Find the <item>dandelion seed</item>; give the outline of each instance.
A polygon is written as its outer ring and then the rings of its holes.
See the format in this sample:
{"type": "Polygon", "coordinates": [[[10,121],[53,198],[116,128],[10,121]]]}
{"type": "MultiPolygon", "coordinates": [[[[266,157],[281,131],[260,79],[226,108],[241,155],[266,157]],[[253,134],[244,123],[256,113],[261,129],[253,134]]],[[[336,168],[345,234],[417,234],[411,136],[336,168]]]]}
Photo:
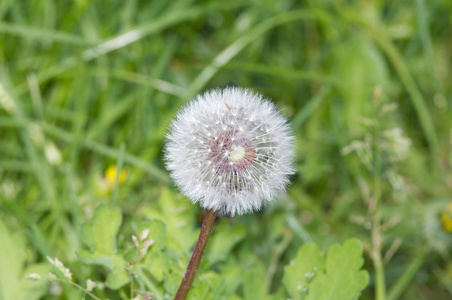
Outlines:
{"type": "Polygon", "coordinates": [[[294,153],[294,139],[285,118],[281,116],[270,101],[251,91],[238,88],[227,88],[223,90],[213,90],[198,96],[181,110],[172,124],[168,133],[165,152],[166,164],[175,182],[184,194],[194,203],[199,203],[201,207],[232,216],[236,214],[240,215],[261,209],[264,204],[271,202],[280,191],[284,190],[289,181],[289,177],[293,172],[292,164],[294,153]],[[194,142],[194,136],[201,142],[194,142]]]}

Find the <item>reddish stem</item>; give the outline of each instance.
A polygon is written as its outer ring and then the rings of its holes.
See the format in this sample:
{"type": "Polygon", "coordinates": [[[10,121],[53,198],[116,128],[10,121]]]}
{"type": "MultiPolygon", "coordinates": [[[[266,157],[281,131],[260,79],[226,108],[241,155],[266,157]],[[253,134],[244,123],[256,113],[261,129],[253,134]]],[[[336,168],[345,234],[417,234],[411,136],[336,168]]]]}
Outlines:
{"type": "Polygon", "coordinates": [[[178,291],[174,299],[175,300],[185,300],[187,296],[199,266],[210,235],[212,231],[213,225],[215,220],[216,212],[212,210],[207,210],[203,221],[202,226],[198,240],[193,252],[191,259],[187,268],[184,275],[178,291]]]}

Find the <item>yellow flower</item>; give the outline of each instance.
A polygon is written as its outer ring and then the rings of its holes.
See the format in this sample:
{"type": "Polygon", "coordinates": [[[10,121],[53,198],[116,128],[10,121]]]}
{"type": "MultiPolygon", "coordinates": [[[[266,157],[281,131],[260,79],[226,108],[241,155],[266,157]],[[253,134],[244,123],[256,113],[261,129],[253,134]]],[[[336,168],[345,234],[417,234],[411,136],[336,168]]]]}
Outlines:
{"type": "Polygon", "coordinates": [[[96,195],[102,197],[107,196],[113,191],[115,186],[116,176],[118,176],[118,185],[123,184],[127,176],[127,172],[123,169],[119,174],[115,165],[108,167],[108,168],[103,175],[98,174],[93,181],[93,188],[96,195]]]}
{"type": "Polygon", "coordinates": [[[442,214],[441,217],[441,221],[444,229],[447,231],[452,233],[452,202],[450,202],[447,206],[445,210],[442,214]]]}
{"type": "MultiPolygon", "coordinates": [[[[114,187],[117,174],[118,173],[117,170],[116,166],[111,166],[106,170],[105,175],[105,179],[107,183],[108,186],[112,188],[114,187]]],[[[126,178],[126,174],[125,170],[121,170],[121,171],[118,178],[118,184],[122,184],[125,180],[126,178]]]]}

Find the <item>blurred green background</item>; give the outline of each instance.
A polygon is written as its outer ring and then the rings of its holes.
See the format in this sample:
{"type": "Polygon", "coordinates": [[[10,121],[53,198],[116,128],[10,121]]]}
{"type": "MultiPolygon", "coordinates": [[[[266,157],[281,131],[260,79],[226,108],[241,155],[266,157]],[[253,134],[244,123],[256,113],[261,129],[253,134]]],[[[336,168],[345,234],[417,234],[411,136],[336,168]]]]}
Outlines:
{"type": "MultiPolygon", "coordinates": [[[[163,165],[162,154],[165,132],[176,111],[196,94],[210,88],[236,85],[253,89],[274,100],[283,113],[289,117],[297,140],[296,174],[289,189],[274,205],[252,215],[221,219],[213,234],[219,238],[208,250],[205,269],[226,278],[234,266],[246,270],[253,260],[255,285],[264,285],[266,293],[280,293],[283,269],[303,243],[314,240],[322,249],[355,236],[363,243],[366,267],[372,280],[359,299],[374,299],[377,276],[385,282],[387,299],[452,299],[452,207],[447,205],[452,199],[452,4],[451,0],[357,1],[293,0],[231,1],[151,0],[110,1],[0,0],[0,299],[81,299],[83,293],[67,284],[30,283],[21,279],[26,273],[50,271],[46,256],[57,257],[72,271],[74,280],[84,285],[88,278],[103,282],[110,271],[86,263],[78,251],[90,248],[80,226],[92,218],[95,207],[102,203],[119,207],[123,219],[117,237],[117,253],[126,253],[132,246],[131,234],[139,235],[142,222],[159,219],[166,228],[166,254],[182,255],[187,260],[199,230],[202,211],[179,195],[163,165]],[[215,248],[223,251],[215,256],[215,248]]],[[[160,274],[152,273],[160,267],[147,266],[149,270],[138,276],[137,290],[166,294],[171,273],[176,287],[180,278],[170,267],[160,274]]],[[[229,287],[227,299],[253,299],[245,286],[248,277],[229,287]]],[[[115,289],[93,290],[102,299],[128,299],[130,285],[115,289]]]]}

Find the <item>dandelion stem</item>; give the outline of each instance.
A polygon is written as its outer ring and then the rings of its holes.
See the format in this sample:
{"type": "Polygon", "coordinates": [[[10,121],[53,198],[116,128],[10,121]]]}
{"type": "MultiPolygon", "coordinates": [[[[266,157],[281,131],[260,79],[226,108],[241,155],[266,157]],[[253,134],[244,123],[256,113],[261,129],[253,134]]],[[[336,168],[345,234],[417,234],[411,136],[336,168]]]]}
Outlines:
{"type": "Polygon", "coordinates": [[[174,300],[184,300],[187,296],[199,266],[210,235],[212,231],[213,226],[216,214],[216,211],[211,210],[207,210],[203,221],[201,230],[189,264],[186,270],[179,288],[174,300]]]}

